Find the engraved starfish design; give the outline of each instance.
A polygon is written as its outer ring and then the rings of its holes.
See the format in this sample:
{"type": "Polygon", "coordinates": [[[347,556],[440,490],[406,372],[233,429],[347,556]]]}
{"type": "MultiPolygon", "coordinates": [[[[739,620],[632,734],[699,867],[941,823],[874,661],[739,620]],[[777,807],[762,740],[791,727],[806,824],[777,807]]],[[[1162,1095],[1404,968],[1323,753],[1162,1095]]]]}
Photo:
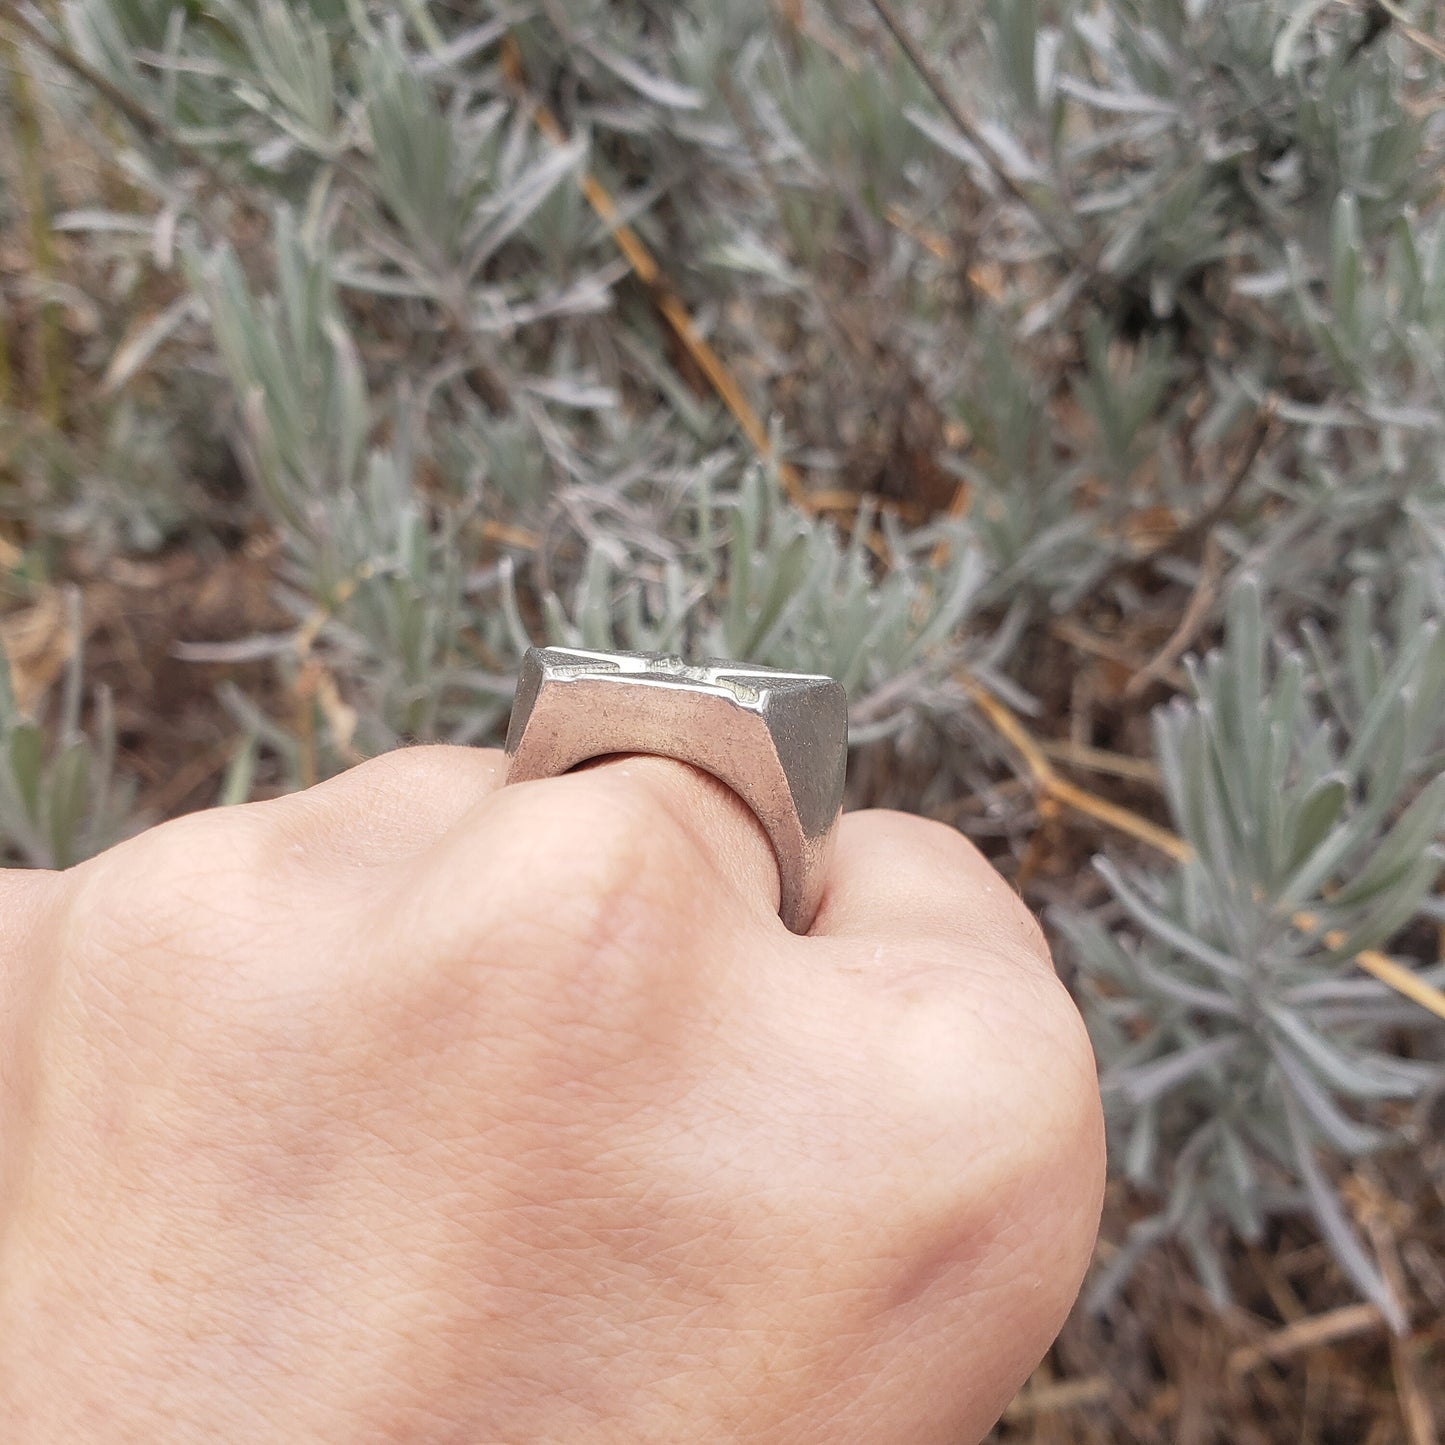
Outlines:
{"type": "Polygon", "coordinates": [[[757,705],[765,693],[792,690],[799,686],[808,687],[831,681],[824,675],[789,671],[750,664],[737,664],[724,659],[709,659],[693,665],[677,654],[614,652],[554,647],[545,649],[543,667],[546,679],[562,681],[603,673],[634,675],[651,680],[698,684],[727,692],[744,705],[757,705]]]}

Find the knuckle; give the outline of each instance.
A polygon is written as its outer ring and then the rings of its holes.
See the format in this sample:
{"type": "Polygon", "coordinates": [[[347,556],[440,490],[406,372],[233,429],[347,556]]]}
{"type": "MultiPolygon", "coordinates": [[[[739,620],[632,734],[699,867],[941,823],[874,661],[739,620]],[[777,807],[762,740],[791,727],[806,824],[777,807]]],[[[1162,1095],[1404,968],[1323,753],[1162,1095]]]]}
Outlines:
{"type": "Polygon", "coordinates": [[[1013,888],[1005,882],[1002,886],[1004,895],[1003,922],[1005,926],[1005,936],[1052,972],[1055,968],[1051,947],[1044,929],[1038,917],[1013,888]]]}
{"type": "Polygon", "coordinates": [[[675,855],[667,846],[668,820],[648,805],[646,796],[592,786],[579,779],[583,786],[553,792],[532,815],[548,906],[555,906],[562,933],[571,938],[581,952],[607,954],[635,952],[639,932],[647,933],[656,921],[657,906],[675,867],[675,855]]]}
{"type": "Polygon", "coordinates": [[[1031,1046],[1017,1051],[1004,1087],[1012,1102],[1001,1118],[995,1167],[997,1182],[987,1235],[996,1258],[1049,1276],[1049,1289],[1058,1294],[1060,1315],[1090,1256],[1102,1204],[1105,1172],[1104,1130],[1095,1060],[1084,1022],[1062,986],[1050,976],[1041,979],[1031,1046]]]}
{"type": "Polygon", "coordinates": [[[285,1079],[311,1066],[331,1068],[334,1041],[355,1022],[366,892],[329,889],[312,877],[302,844],[281,810],[259,804],[195,814],[158,826],[63,875],[68,887],[59,912],[58,951],[90,1028],[117,1048],[167,1059],[190,1088],[232,1088],[266,1077],[285,1079]]]}
{"type": "Polygon", "coordinates": [[[908,826],[915,828],[920,839],[927,839],[938,846],[951,849],[971,861],[982,857],[977,848],[953,825],[925,814],[914,814],[897,811],[894,816],[907,821],[908,826]]]}
{"type": "Polygon", "coordinates": [[[475,769],[492,766],[495,755],[479,748],[444,744],[419,744],[398,747],[361,762],[342,775],[346,781],[380,793],[395,791],[406,793],[419,789],[425,793],[453,787],[475,769]]]}
{"type": "Polygon", "coordinates": [[[1019,945],[1048,967],[1052,969],[1052,955],[1046,936],[1038,919],[1022,898],[978,848],[956,828],[939,820],[923,819],[925,829],[932,834],[936,844],[956,857],[961,871],[981,872],[988,881],[991,922],[1006,947],[1019,945]]]}
{"type": "Polygon", "coordinates": [[[1025,1118],[1039,1121],[1034,1136],[1038,1146],[1029,1161],[1032,1170],[1052,1175],[1062,1161],[1067,1172],[1095,1142],[1100,1105],[1097,1068],[1091,1043],[1083,1019],[1061,983],[1047,977],[1037,990],[1032,1047],[1022,1053],[1015,1071],[1014,1086],[1025,1118]]]}
{"type": "Polygon", "coordinates": [[[980,947],[1008,962],[1012,969],[1052,979],[1056,978],[1051,949],[1044,931],[1037,917],[1011,885],[994,872],[989,885],[986,904],[975,908],[965,930],[965,937],[974,948],[980,947]]]}
{"type": "Polygon", "coordinates": [[[242,926],[256,921],[274,907],[276,887],[290,853],[284,835],[263,811],[242,808],[191,815],[157,826],[113,848],[65,874],[67,940],[80,956],[140,956],[156,950],[168,955],[205,949],[224,951],[242,926]]]}
{"type": "Polygon", "coordinates": [[[548,898],[573,904],[585,926],[581,931],[588,942],[606,942],[638,913],[647,914],[669,890],[677,868],[678,853],[675,822],[646,793],[598,784],[585,774],[566,779],[567,788],[540,789],[528,812],[526,826],[534,841],[539,877],[546,880],[548,898]]]}
{"type": "Polygon", "coordinates": [[[585,774],[507,789],[494,798],[487,826],[506,846],[496,848],[482,910],[450,912],[440,952],[444,968],[462,972],[483,1011],[494,1005],[499,976],[515,997],[520,992],[532,1023],[550,1032],[584,1027],[612,1031],[636,1031],[655,996],[657,983],[675,949],[677,906],[676,847],[668,842],[669,826],[643,796],[589,784],[585,774]],[[470,966],[482,955],[486,968],[470,966]]]}
{"type": "Polygon", "coordinates": [[[900,1026],[893,1034],[893,1053],[901,1074],[904,1112],[922,1132],[920,1155],[934,1162],[934,1177],[945,1197],[976,1198],[981,1177],[992,1175],[994,1191],[1020,1189],[1062,1202],[1076,1200],[1101,1187],[1102,1128],[1096,1065],[1086,1028],[1066,990],[1051,973],[1021,968],[1016,957],[981,961],[972,969],[942,970],[898,1001],[900,1026]]]}
{"type": "Polygon", "coordinates": [[[1036,962],[1052,970],[1052,957],[1047,938],[1037,917],[981,850],[955,826],[934,818],[880,809],[876,815],[889,821],[907,841],[909,846],[930,857],[956,879],[967,881],[969,905],[960,911],[960,933],[971,942],[1006,948],[1021,948],[1036,962]]]}

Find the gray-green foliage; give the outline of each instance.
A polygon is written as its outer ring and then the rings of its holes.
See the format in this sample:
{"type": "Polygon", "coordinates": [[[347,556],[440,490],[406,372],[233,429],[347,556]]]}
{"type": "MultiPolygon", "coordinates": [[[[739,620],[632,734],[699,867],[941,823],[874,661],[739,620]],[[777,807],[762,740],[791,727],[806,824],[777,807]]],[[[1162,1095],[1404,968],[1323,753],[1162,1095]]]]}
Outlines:
{"type": "MultiPolygon", "coordinates": [[[[1225,640],[1156,722],[1166,805],[1194,859],[1104,861],[1112,905],[1059,913],[1104,1056],[1119,1165],[1158,1209],[1117,1258],[1120,1276],[1147,1242],[1177,1235],[1223,1295],[1222,1246],[1282,1210],[1309,1211],[1360,1289],[1395,1310],[1329,1184],[1335,1163],[1392,1140],[1406,1102],[1442,1077],[1439,1025],[1349,962],[1367,946],[1416,962],[1439,859],[1445,667],[1445,228],[1435,182],[1445,141],[1438,63],[1357,8],[1272,0],[1067,0],[960,7],[895,2],[963,113],[950,115],[882,31],[867,0],[803,4],[796,30],[775,4],[574,0],[458,7],[373,0],[68,0],[61,37],[155,125],[125,130],[107,103],[67,80],[52,87],[59,116],[125,176],[124,194],[56,218],[104,264],[94,303],[122,346],[108,359],[125,456],[153,457],[167,407],[137,420],[141,381],[220,417],[278,547],[276,593],[294,625],[232,646],[295,679],[319,664],[344,704],[321,709],[311,763],[286,725],[233,690],[223,700],[283,783],[409,738],[496,740],[521,650],[533,639],[670,649],[827,670],[850,685],[857,740],[957,738],[964,668],[1060,735],[1057,619],[1124,633],[1164,595],[1172,626],[1196,582],[1205,534],[1233,585],[1225,640]],[[639,284],[577,182],[598,179],[770,425],[773,457],[760,459],[676,348],[648,276],[639,284]],[[785,496],[783,458],[817,486],[915,500],[924,477],[967,486],[967,514],[916,526],[862,504],[836,527],[785,496]],[[157,282],[175,298],[133,327],[157,282]]],[[[10,718],[2,834],[27,862],[75,856],[113,837],[104,748],[82,769],[75,680],[48,744],[10,718]],[[98,811],[87,835],[67,823],[86,796],[98,811]]],[[[37,443],[22,456],[26,504],[51,530],[130,547],[207,516],[169,476],[146,508],[116,503],[81,464],[37,443]]],[[[973,749],[942,746],[931,798],[997,782],[973,749]]],[[[998,790],[992,816],[1014,837],[1030,827],[1026,797],[998,790]]],[[[145,466],[123,466],[130,500],[145,466]]]]}
{"type": "Polygon", "coordinates": [[[1351,594],[1339,654],[1320,639],[1273,658],[1259,587],[1242,582],[1231,601],[1226,644],[1194,670],[1192,701],[1177,701],[1156,716],[1157,751],[1173,818],[1193,857],[1167,873],[1134,872],[1099,862],[1117,902],[1118,922],[1067,914],[1059,920],[1089,974],[1088,996],[1119,1160],[1128,1178],[1164,1193],[1164,1210],[1135,1232],[1136,1248],[1169,1229],[1182,1236],[1216,1294],[1227,1296],[1216,1223],[1222,1216],[1246,1239],[1259,1239],[1269,1215],[1305,1202],[1352,1278],[1399,1325],[1401,1309],[1356,1238],[1315,1157],[1320,1147],[1352,1158],[1386,1143],[1391,1128],[1384,1102],[1417,1099],[1440,1080],[1440,1063],[1428,1053],[1434,1020],[1355,968],[1354,957],[1388,942],[1423,909],[1444,863],[1445,619],[1433,612],[1417,573],[1405,580],[1388,633],[1374,630],[1370,593],[1362,583],[1351,594]],[[1412,1033],[1421,1057],[1400,1057],[1399,1040],[1412,1033]]]}
{"type": "Polygon", "coordinates": [[[134,788],[130,780],[117,775],[115,730],[108,695],[101,693],[96,699],[94,720],[89,729],[83,725],[83,666],[79,642],[80,620],[76,597],[68,598],[67,611],[73,650],[51,712],[34,716],[21,712],[12,686],[6,652],[0,647],[0,865],[63,869],[110,845],[128,832],[134,788]]]}
{"type": "Polygon", "coordinates": [[[733,658],[829,674],[842,681],[856,701],[878,703],[858,739],[888,730],[928,676],[931,661],[949,650],[979,670],[988,664],[983,649],[969,649],[963,634],[984,582],[984,565],[971,539],[939,529],[894,536],[894,564],[881,583],[870,565],[866,544],[869,517],[860,516],[846,545],[833,530],[808,521],[783,499],[775,478],[752,466],[732,491],[717,497],[705,483],[667,533],[678,550],[656,567],[649,587],[647,561],[620,548],[613,537],[593,544],[577,580],[570,609],[555,593],[545,597],[549,641],[573,646],[634,648],[733,658]],[[934,568],[927,560],[935,545],[953,542],[949,561],[934,568]],[[910,688],[900,692],[887,687],[894,678],[914,672],[910,688]]]}

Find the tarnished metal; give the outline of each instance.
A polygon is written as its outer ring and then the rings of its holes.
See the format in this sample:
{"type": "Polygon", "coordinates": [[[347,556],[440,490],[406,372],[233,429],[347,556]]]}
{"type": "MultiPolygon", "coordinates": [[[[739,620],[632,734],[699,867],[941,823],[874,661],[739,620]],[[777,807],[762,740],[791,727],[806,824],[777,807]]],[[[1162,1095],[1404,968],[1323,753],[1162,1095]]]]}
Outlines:
{"type": "Polygon", "coordinates": [[[816,915],[842,803],[847,754],[847,709],[845,688],[831,678],[711,660],[694,666],[672,655],[531,648],[523,661],[507,735],[508,784],[558,775],[586,761],[610,754],[641,753],[678,759],[703,769],[723,781],[754,811],[772,842],[781,875],[781,920],[795,933],[805,933],[816,915]]]}

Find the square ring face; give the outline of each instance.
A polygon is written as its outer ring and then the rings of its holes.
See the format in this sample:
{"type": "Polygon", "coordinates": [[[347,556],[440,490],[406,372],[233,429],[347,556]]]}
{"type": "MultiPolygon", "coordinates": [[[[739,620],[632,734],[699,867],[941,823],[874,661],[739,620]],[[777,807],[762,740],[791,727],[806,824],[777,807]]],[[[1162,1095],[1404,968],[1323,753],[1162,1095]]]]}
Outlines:
{"type": "MultiPolygon", "coordinates": [[[[615,652],[550,647],[530,649],[525,658],[508,731],[505,751],[515,759],[536,723],[550,726],[555,709],[538,703],[555,690],[590,683],[686,692],[697,697],[709,697],[756,715],[764,725],[771,751],[787,782],[804,836],[817,836],[828,828],[841,807],[847,752],[847,706],[845,689],[831,677],[711,659],[693,665],[675,654],[615,652]]],[[[592,694],[596,716],[576,719],[572,726],[597,733],[595,756],[628,749],[608,745],[609,717],[613,712],[601,691],[592,694]]],[[[700,709],[693,712],[693,726],[704,732],[718,730],[716,716],[700,709]]],[[[701,763],[688,739],[677,738],[678,746],[666,754],[701,763]]],[[[577,714],[585,705],[580,693],[573,697],[567,711],[577,714]]],[[[738,766],[747,768],[752,747],[739,748],[738,766]]],[[[662,697],[655,694],[657,707],[666,709],[662,697]]],[[[634,750],[653,751],[645,742],[634,750]]],[[[736,788],[735,778],[723,777],[736,788]]]]}

